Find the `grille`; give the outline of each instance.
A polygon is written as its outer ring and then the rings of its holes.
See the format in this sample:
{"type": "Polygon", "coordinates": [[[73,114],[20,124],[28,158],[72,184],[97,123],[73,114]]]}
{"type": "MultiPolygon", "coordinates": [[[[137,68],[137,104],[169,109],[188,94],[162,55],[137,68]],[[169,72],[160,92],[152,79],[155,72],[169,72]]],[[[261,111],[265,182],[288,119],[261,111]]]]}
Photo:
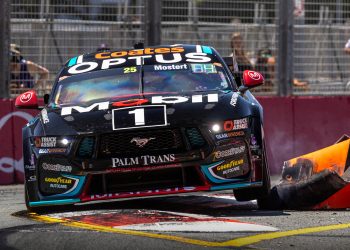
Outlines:
{"type": "Polygon", "coordinates": [[[94,137],[84,137],[80,142],[77,152],[77,156],[80,157],[85,158],[89,158],[91,157],[93,153],[94,143],[95,142],[94,137]]]}
{"type": "Polygon", "coordinates": [[[177,129],[165,129],[167,130],[144,131],[131,132],[123,133],[115,133],[105,134],[101,135],[99,151],[100,155],[104,156],[117,155],[122,153],[125,154],[130,154],[144,152],[173,152],[171,153],[181,152],[185,149],[181,134],[181,132],[177,129]],[[148,141],[144,143],[147,139],[148,141]]]}
{"type": "Polygon", "coordinates": [[[113,174],[98,174],[92,175],[91,184],[88,191],[88,195],[95,194],[126,192],[162,189],[189,186],[193,187],[198,186],[203,186],[204,184],[196,167],[186,167],[184,168],[173,168],[140,172],[133,172],[113,174]]]}
{"type": "Polygon", "coordinates": [[[187,137],[191,145],[192,150],[193,149],[197,149],[202,147],[206,145],[206,141],[205,140],[201,134],[199,130],[200,129],[194,128],[187,128],[186,131],[187,137]]]}

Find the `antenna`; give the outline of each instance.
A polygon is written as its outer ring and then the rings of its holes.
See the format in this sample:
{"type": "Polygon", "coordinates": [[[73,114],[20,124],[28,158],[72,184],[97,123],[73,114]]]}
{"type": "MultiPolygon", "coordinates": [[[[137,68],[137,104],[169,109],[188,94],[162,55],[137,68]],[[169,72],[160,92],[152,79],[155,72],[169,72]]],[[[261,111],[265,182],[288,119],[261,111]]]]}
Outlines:
{"type": "Polygon", "coordinates": [[[140,42],[134,44],[134,49],[144,49],[144,43],[140,41],[140,42]]]}

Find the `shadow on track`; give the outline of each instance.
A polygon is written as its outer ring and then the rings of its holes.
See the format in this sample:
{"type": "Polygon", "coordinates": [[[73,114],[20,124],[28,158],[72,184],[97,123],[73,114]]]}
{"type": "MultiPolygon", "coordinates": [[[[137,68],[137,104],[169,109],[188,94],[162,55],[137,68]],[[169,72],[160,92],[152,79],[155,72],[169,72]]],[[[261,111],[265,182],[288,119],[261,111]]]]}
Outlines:
{"type": "MultiPolygon", "coordinates": [[[[111,201],[103,203],[80,205],[58,206],[47,212],[39,213],[44,215],[47,214],[56,213],[84,211],[119,210],[156,210],[168,212],[199,214],[215,217],[239,217],[270,216],[278,216],[289,215],[281,210],[259,210],[255,202],[238,202],[234,199],[232,194],[225,194],[203,195],[171,196],[169,197],[139,199],[124,201],[111,201]]],[[[17,213],[13,215],[20,215],[17,213]]]]}

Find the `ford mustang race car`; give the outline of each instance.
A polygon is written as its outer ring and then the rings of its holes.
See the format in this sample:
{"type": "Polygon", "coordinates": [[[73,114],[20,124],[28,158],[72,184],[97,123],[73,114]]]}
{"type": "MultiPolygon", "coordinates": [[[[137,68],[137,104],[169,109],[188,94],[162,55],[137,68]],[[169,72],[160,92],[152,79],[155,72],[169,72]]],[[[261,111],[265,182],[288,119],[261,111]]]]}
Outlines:
{"type": "Polygon", "coordinates": [[[244,71],[242,83],[239,87],[227,64],[214,48],[200,45],[169,45],[126,50],[108,51],[80,55],[70,59],[60,71],[53,86],[51,94],[44,96],[45,107],[39,107],[37,95],[34,90],[23,93],[16,100],[16,108],[41,109],[39,114],[22,129],[25,178],[25,197],[27,208],[34,211],[55,206],[98,201],[160,196],[203,191],[212,191],[233,189],[237,201],[257,199],[262,206],[270,189],[270,180],[264,142],[262,107],[248,89],[263,84],[264,78],[259,72],[244,71]]]}

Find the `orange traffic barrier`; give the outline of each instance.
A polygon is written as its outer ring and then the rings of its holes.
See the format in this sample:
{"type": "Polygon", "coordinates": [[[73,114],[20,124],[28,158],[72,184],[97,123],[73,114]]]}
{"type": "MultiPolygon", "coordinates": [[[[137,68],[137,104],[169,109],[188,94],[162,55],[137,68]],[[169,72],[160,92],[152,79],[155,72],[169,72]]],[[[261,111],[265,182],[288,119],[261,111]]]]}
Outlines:
{"type": "MultiPolygon", "coordinates": [[[[278,207],[274,208],[307,209],[341,209],[350,208],[350,150],[349,152],[350,140],[346,135],[338,140],[336,144],[330,146],[311,153],[294,158],[285,162],[282,171],[282,179],[280,183],[272,189],[272,194],[278,197],[278,207]]],[[[277,197],[273,197],[275,201],[277,197]]]]}

